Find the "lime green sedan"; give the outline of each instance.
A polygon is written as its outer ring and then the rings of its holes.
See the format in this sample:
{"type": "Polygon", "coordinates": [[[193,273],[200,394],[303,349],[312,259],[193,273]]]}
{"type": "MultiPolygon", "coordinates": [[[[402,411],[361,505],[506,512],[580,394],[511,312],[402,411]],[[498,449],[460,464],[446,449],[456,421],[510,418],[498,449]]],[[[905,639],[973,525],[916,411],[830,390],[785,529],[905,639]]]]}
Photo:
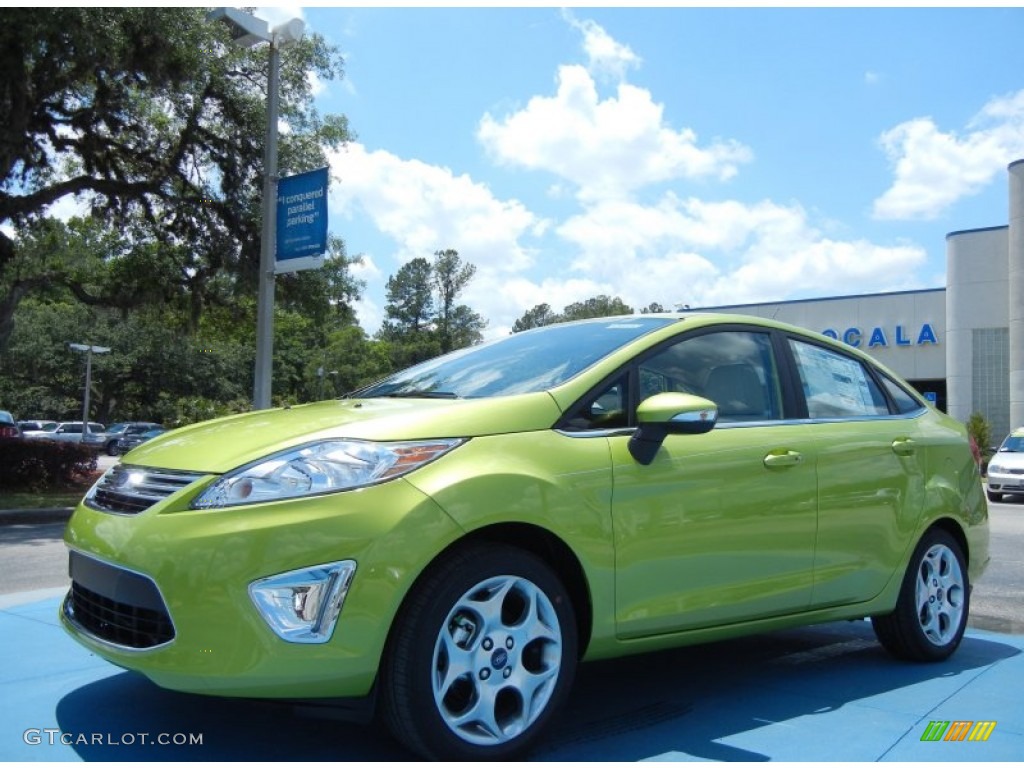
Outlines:
{"type": "Polygon", "coordinates": [[[522,755],[550,725],[569,692],[578,662],[833,620],[870,617],[882,645],[901,660],[941,661],[957,649],[967,624],[971,588],[989,561],[987,508],[964,426],[934,409],[898,377],[857,350],[791,326],[744,316],[696,314],[606,318],[539,328],[428,361],[338,400],[230,417],[169,432],[132,450],[91,489],[66,528],[73,585],[60,611],[64,628],[88,649],[167,688],[202,694],[303,700],[332,699],[356,717],[380,716],[400,741],[422,756],[444,759],[511,759],[522,755]]]}

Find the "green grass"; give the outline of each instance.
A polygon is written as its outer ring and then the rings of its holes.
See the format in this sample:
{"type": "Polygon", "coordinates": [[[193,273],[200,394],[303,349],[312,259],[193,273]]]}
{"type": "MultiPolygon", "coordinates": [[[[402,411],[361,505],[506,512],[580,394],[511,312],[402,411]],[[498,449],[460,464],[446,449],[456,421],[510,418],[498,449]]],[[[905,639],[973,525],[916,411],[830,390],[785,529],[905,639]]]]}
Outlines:
{"type": "Polygon", "coordinates": [[[0,494],[0,509],[34,509],[60,507],[73,507],[80,501],[88,489],[88,485],[83,488],[70,490],[66,489],[46,490],[38,492],[18,491],[6,491],[0,494]]]}

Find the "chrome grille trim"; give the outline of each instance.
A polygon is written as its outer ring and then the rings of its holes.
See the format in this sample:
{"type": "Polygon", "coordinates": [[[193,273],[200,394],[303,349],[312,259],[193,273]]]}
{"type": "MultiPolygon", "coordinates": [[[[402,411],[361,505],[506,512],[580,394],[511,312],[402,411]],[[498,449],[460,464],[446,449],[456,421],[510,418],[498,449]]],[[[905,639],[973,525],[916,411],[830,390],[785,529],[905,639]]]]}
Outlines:
{"type": "Polygon", "coordinates": [[[140,513],[205,476],[201,473],[187,472],[119,464],[111,468],[94,486],[84,500],[85,505],[96,510],[113,514],[132,515],[140,513]]]}

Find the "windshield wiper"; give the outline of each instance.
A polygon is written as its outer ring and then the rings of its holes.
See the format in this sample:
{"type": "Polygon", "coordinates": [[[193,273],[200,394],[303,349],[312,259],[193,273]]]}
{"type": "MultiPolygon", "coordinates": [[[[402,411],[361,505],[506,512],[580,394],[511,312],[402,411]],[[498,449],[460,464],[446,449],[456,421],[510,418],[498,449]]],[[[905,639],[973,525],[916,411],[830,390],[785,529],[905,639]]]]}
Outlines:
{"type": "Polygon", "coordinates": [[[377,396],[391,398],[412,398],[435,399],[461,399],[458,395],[452,392],[431,390],[410,390],[406,391],[394,391],[377,396]]]}

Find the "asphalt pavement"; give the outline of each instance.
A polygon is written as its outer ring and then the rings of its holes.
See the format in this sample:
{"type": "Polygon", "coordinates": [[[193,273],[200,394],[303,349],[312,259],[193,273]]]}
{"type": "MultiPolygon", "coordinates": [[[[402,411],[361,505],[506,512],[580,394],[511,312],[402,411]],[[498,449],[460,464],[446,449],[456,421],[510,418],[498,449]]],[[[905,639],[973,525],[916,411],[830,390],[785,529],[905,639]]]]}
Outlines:
{"type": "MultiPolygon", "coordinates": [[[[582,666],[567,707],[533,757],[537,761],[715,761],[852,762],[1019,761],[1024,758],[1024,636],[969,629],[956,655],[940,665],[896,662],[879,647],[866,620],[829,624],[582,666]]],[[[329,708],[296,708],[275,703],[206,697],[162,690],[139,675],[113,667],[74,643],[59,627],[57,616],[62,589],[0,596],[0,761],[409,761],[415,759],[378,730],[341,722],[329,708]]]]}

